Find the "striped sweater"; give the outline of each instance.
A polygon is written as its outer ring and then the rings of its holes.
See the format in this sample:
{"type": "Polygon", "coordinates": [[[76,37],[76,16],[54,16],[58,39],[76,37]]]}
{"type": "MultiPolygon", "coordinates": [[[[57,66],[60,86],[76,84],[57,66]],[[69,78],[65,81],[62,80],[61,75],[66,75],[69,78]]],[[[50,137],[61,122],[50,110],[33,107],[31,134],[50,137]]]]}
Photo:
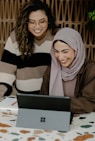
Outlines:
{"type": "Polygon", "coordinates": [[[48,31],[46,36],[43,41],[39,44],[36,42],[34,43],[35,47],[33,55],[30,57],[26,57],[23,61],[21,58],[21,53],[19,52],[18,45],[15,39],[15,35],[14,32],[9,36],[5,46],[1,61],[0,62],[0,84],[5,84],[3,85],[7,86],[8,90],[6,95],[10,95],[12,87],[15,82],[16,89],[20,92],[27,93],[38,93],[41,87],[43,75],[47,67],[50,63],[51,60],[50,55],[50,51],[53,38],[49,31],[48,31]]]}

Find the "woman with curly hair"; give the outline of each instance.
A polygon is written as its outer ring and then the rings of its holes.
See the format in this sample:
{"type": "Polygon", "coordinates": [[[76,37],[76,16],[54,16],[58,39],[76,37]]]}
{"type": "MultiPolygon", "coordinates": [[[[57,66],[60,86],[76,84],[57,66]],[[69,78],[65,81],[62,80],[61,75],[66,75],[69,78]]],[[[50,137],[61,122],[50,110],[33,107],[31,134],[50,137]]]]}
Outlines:
{"type": "Polygon", "coordinates": [[[55,19],[52,15],[51,11],[47,4],[44,3],[39,0],[31,0],[30,2],[26,2],[22,7],[20,10],[20,13],[16,21],[16,25],[14,31],[12,31],[6,42],[0,64],[0,97],[5,96],[7,96],[11,94],[13,90],[13,86],[15,83],[16,89],[18,92],[29,93],[39,93],[40,87],[41,87],[42,79],[44,73],[51,60],[50,53],[51,46],[54,35],[56,32],[57,27],[55,23],[55,19]]]}

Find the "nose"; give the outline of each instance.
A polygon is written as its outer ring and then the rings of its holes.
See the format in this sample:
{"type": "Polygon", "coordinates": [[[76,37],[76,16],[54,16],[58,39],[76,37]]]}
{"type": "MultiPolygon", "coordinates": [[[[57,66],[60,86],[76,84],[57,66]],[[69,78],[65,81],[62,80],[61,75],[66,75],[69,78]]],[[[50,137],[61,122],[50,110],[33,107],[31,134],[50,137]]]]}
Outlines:
{"type": "Polygon", "coordinates": [[[38,22],[36,22],[35,25],[36,29],[38,27],[40,27],[40,23],[38,22]]]}
{"type": "Polygon", "coordinates": [[[61,53],[59,53],[57,58],[59,58],[57,59],[61,61],[64,57],[65,56],[61,53]]]}

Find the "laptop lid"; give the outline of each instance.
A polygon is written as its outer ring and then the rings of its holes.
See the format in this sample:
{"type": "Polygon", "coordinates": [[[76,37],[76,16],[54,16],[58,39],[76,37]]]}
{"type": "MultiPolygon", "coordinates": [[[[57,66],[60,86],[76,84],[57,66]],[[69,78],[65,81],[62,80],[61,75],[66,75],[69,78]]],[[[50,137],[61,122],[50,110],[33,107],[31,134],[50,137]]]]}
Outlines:
{"type": "Polygon", "coordinates": [[[70,98],[68,97],[49,96],[44,95],[28,94],[23,94],[19,93],[17,94],[18,108],[19,106],[17,121],[16,126],[19,127],[33,128],[40,129],[56,130],[65,132],[69,130],[70,126],[70,118],[71,114],[70,109],[70,98]]]}

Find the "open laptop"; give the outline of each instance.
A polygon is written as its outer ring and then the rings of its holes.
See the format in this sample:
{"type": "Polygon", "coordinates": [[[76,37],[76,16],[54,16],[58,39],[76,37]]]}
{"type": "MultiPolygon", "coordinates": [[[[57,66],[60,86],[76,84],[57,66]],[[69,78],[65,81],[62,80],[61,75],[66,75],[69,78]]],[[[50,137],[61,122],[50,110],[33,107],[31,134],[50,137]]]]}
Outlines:
{"type": "Polygon", "coordinates": [[[70,128],[70,121],[71,117],[70,106],[70,98],[68,97],[49,96],[43,95],[29,94],[25,94],[19,93],[17,94],[18,108],[19,106],[17,120],[16,126],[19,127],[30,128],[43,129],[52,130],[56,130],[64,132],[68,131],[70,128]]]}

